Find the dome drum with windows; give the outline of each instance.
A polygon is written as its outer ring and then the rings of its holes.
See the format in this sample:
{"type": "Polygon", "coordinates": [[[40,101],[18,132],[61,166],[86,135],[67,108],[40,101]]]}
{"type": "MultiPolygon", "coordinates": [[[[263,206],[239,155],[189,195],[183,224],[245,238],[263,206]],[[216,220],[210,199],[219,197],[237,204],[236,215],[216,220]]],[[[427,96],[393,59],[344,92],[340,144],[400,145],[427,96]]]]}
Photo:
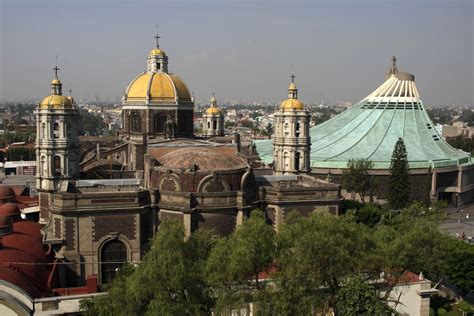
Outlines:
{"type": "Polygon", "coordinates": [[[164,50],[160,48],[158,42],[159,36],[157,35],[156,47],[151,50],[147,57],[147,67],[145,72],[141,73],[132,80],[125,90],[122,100],[122,116],[123,124],[122,133],[128,137],[134,137],[138,135],[147,135],[152,138],[159,137],[163,137],[167,139],[172,139],[178,137],[193,137],[193,119],[194,103],[187,87],[180,77],[174,74],[168,72],[168,57],[164,50]]]}

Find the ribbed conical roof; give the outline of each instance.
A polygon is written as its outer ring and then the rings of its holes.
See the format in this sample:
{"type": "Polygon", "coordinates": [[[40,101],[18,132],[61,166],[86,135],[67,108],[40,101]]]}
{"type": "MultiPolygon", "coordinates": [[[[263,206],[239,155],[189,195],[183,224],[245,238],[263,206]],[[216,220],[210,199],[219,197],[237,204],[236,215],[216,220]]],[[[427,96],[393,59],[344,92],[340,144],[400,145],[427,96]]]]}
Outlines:
{"type": "MultiPolygon", "coordinates": [[[[403,138],[406,146],[410,168],[432,168],[472,163],[470,154],[453,148],[443,140],[434,127],[424,108],[412,74],[398,72],[395,64],[393,64],[383,83],[375,90],[365,98],[347,110],[327,121],[311,129],[310,134],[312,142],[310,159],[313,167],[330,168],[346,168],[348,160],[356,158],[366,158],[373,161],[376,169],[385,169],[389,168],[392,153],[396,142],[399,137],[403,138]]],[[[272,159],[272,150],[270,142],[256,142],[257,150],[262,158],[269,163],[272,159]]]]}

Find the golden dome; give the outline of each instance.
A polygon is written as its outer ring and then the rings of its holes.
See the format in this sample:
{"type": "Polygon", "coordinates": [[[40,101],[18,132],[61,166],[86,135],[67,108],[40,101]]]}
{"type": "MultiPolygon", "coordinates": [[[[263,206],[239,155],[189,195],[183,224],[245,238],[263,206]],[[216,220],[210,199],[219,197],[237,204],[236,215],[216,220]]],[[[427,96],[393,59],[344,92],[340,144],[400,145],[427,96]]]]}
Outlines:
{"type": "Polygon", "coordinates": [[[291,82],[288,88],[288,90],[296,90],[297,89],[295,83],[293,82],[291,82]]]}
{"type": "Polygon", "coordinates": [[[164,50],[157,48],[155,48],[151,50],[149,54],[150,56],[154,56],[159,55],[166,56],[165,52],[164,51],[164,50]]]}
{"type": "Polygon", "coordinates": [[[220,114],[221,112],[219,108],[215,107],[211,107],[207,109],[205,113],[208,114],[220,114]]]}
{"type": "Polygon", "coordinates": [[[53,94],[46,97],[40,102],[39,107],[40,109],[55,108],[73,108],[71,100],[67,97],[62,95],[55,95],[53,94]]]}
{"type": "Polygon", "coordinates": [[[151,102],[174,103],[179,100],[180,101],[191,102],[191,96],[186,86],[178,76],[166,73],[156,73],[149,72],[141,74],[130,83],[125,93],[125,102],[145,102],[148,100],[151,102]]]}
{"type": "Polygon", "coordinates": [[[51,83],[51,84],[55,84],[56,85],[61,84],[60,80],[56,78],[52,80],[51,83]]]}
{"type": "Polygon", "coordinates": [[[284,101],[280,104],[280,109],[284,111],[297,110],[303,110],[304,108],[304,104],[300,101],[297,99],[291,99],[291,98],[284,101]]]}

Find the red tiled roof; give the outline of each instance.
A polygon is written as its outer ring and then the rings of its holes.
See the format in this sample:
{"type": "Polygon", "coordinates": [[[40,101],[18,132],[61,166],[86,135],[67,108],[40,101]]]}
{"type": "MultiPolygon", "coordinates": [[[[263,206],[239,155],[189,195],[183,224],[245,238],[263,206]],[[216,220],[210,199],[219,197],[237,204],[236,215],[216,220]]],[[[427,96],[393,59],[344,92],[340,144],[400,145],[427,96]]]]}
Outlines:
{"type": "Polygon", "coordinates": [[[36,222],[35,222],[23,220],[22,221],[18,221],[13,223],[13,230],[16,232],[24,234],[29,235],[41,241],[43,237],[41,233],[42,225],[36,222]]]}

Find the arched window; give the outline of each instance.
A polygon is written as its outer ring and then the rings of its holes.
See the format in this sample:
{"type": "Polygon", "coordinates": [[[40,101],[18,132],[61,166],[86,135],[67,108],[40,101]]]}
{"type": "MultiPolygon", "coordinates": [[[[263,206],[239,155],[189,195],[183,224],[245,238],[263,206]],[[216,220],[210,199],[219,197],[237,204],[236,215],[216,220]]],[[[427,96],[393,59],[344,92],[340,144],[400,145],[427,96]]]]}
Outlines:
{"type": "Polygon", "coordinates": [[[136,113],[132,115],[130,119],[131,127],[131,132],[134,133],[141,133],[142,131],[141,120],[141,116],[138,114],[136,113]]]}
{"type": "Polygon", "coordinates": [[[54,122],[53,125],[53,138],[59,138],[59,124],[58,122],[54,122]]]}
{"type": "Polygon", "coordinates": [[[290,161],[289,153],[288,152],[284,152],[283,161],[283,168],[284,170],[288,170],[290,166],[289,167],[290,161]]]}
{"type": "Polygon", "coordinates": [[[54,159],[54,166],[53,171],[54,169],[54,175],[57,176],[61,175],[61,158],[59,156],[55,156],[54,159]]]}
{"type": "Polygon", "coordinates": [[[295,154],[295,160],[294,167],[296,171],[299,171],[300,169],[300,154],[301,153],[297,152],[295,154]]]}
{"type": "Polygon", "coordinates": [[[46,137],[46,131],[45,133],[46,129],[46,124],[43,122],[41,125],[41,132],[40,137],[42,138],[46,137]]]}
{"type": "Polygon", "coordinates": [[[160,134],[161,134],[165,133],[166,117],[163,115],[155,115],[154,118],[154,129],[155,133],[160,134]]]}
{"type": "Polygon", "coordinates": [[[216,130],[217,128],[217,120],[213,120],[213,130],[216,130]]]}
{"type": "Polygon", "coordinates": [[[126,247],[124,243],[118,240],[113,240],[108,242],[102,247],[101,254],[101,278],[103,284],[108,283],[114,278],[120,268],[126,263],[127,259],[127,251],[126,247]]]}
{"type": "Polygon", "coordinates": [[[210,129],[210,122],[208,120],[207,124],[207,128],[210,129]]]}

